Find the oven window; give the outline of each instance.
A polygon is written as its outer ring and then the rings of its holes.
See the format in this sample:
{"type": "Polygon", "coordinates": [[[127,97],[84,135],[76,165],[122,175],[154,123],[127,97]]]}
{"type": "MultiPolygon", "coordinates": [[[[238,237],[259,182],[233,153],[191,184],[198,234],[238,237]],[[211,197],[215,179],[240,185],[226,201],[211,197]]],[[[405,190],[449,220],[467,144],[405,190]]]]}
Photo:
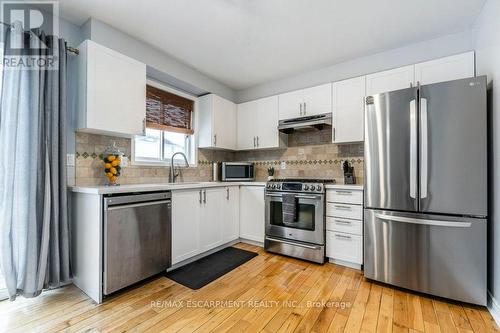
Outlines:
{"type": "Polygon", "coordinates": [[[241,165],[227,165],[225,169],[225,174],[226,178],[230,179],[239,178],[252,178],[251,172],[252,168],[251,166],[241,165]]]}
{"type": "Polygon", "coordinates": [[[282,202],[274,201],[270,201],[270,221],[271,225],[294,228],[304,230],[308,230],[313,231],[315,228],[315,205],[311,204],[297,203],[297,216],[296,221],[287,223],[283,223],[282,206],[282,202]]]}

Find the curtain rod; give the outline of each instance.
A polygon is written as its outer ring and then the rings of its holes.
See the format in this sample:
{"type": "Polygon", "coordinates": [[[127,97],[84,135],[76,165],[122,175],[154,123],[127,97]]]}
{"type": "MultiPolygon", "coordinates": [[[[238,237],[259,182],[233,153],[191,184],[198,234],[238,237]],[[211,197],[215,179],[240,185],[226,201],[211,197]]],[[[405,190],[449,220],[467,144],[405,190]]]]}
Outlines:
{"type": "MultiPolygon", "coordinates": [[[[75,55],[79,55],[79,53],[80,53],[78,48],[75,48],[70,46],[66,46],[66,50],[71,53],[75,55]]],[[[13,27],[13,25],[0,21],[0,23],[9,27],[13,27]]]]}

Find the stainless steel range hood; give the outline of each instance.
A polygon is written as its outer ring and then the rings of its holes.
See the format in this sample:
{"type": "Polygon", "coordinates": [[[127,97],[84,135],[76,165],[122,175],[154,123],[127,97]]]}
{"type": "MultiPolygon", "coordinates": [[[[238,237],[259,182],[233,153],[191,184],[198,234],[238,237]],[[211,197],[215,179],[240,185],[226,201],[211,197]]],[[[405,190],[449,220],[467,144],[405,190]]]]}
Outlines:
{"type": "Polygon", "coordinates": [[[320,130],[327,127],[331,127],[332,123],[332,113],[327,113],[325,114],[289,119],[279,121],[278,130],[285,133],[291,133],[295,131],[307,131],[313,129],[320,130]]]}

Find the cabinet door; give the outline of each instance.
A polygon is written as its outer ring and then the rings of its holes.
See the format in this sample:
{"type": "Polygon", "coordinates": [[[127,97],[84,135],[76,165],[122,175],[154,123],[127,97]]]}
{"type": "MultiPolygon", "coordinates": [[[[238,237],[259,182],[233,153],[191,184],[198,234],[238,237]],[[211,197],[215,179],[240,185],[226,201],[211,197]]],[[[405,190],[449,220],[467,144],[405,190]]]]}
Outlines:
{"type": "Polygon", "coordinates": [[[237,105],[237,149],[243,150],[254,149],[255,147],[257,132],[257,118],[259,117],[258,112],[258,105],[257,101],[252,101],[237,105]]]}
{"type": "Polygon", "coordinates": [[[87,52],[87,79],[85,84],[87,89],[86,124],[78,126],[104,133],[114,133],[129,136],[143,134],[143,123],[145,119],[146,103],[146,66],[142,63],[91,41],[86,41],[88,47],[87,52]]]}
{"type": "Polygon", "coordinates": [[[336,259],[360,265],[363,264],[363,240],[362,236],[333,231],[326,231],[326,256],[330,258],[336,259]]]}
{"type": "Polygon", "coordinates": [[[279,132],[277,128],[279,120],[278,100],[278,96],[271,96],[271,97],[259,99],[257,102],[257,127],[256,125],[257,133],[257,148],[268,148],[279,147],[279,132]]]}
{"type": "Polygon", "coordinates": [[[279,120],[289,119],[292,118],[296,118],[302,116],[302,103],[304,102],[303,95],[303,90],[298,90],[300,91],[295,91],[282,94],[279,95],[279,120]]]}
{"type": "Polygon", "coordinates": [[[204,252],[223,244],[222,238],[223,198],[225,194],[224,188],[209,188],[207,189],[203,189],[203,200],[201,212],[199,220],[200,246],[200,252],[204,252]]]}
{"type": "Polygon", "coordinates": [[[226,243],[235,240],[239,238],[239,186],[232,186],[230,187],[224,188],[223,209],[222,227],[223,239],[223,243],[226,243]]]}
{"type": "Polygon", "coordinates": [[[329,113],[332,111],[332,94],[331,83],[318,86],[309,88],[303,90],[304,102],[303,111],[303,115],[308,116],[329,113]]]}
{"type": "Polygon", "coordinates": [[[333,118],[332,135],[333,143],[342,143],[364,141],[364,107],[365,85],[365,77],[363,76],[333,83],[333,118]]]}
{"type": "Polygon", "coordinates": [[[371,95],[407,88],[411,87],[415,82],[414,77],[414,65],[410,65],[408,66],[402,67],[386,71],[376,73],[372,74],[366,76],[366,95],[371,95]]]}
{"type": "Polygon", "coordinates": [[[201,207],[200,200],[200,190],[188,190],[184,191],[172,191],[172,264],[175,264],[192,257],[200,253],[199,238],[199,216],[201,207]]]}
{"type": "Polygon", "coordinates": [[[213,114],[214,142],[214,146],[218,148],[231,149],[236,149],[236,105],[232,102],[224,99],[216,95],[213,95],[213,114]]]}
{"type": "Polygon", "coordinates": [[[240,186],[240,237],[246,239],[258,242],[264,242],[265,218],[264,186],[240,186]]]}
{"type": "Polygon", "coordinates": [[[456,55],[433,60],[421,63],[415,64],[415,81],[423,85],[453,80],[466,78],[474,76],[474,51],[456,55]]]}

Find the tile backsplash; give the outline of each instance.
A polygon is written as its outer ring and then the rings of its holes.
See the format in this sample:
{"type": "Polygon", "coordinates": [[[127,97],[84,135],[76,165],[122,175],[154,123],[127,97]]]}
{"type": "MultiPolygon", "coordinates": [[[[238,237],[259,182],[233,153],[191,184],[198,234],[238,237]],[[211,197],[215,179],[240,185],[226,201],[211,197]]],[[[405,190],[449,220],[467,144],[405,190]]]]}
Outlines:
{"type": "MultiPolygon", "coordinates": [[[[212,163],[216,161],[253,161],[256,165],[256,180],[264,182],[267,178],[267,169],[272,166],[275,170],[275,178],[291,177],[316,178],[333,178],[339,183],[343,183],[343,176],[341,168],[341,161],[347,159],[353,164],[357,184],[363,182],[363,143],[340,145],[331,143],[331,130],[326,129],[321,131],[301,132],[290,134],[288,140],[288,147],[284,149],[253,151],[241,151],[235,152],[198,149],[198,162],[197,167],[181,168],[179,181],[212,181],[212,163]]],[[[81,186],[101,185],[105,183],[102,160],[98,157],[108,146],[115,142],[118,147],[129,159],[129,165],[123,168],[122,175],[119,180],[119,184],[158,183],[168,182],[169,167],[131,165],[130,161],[131,149],[131,139],[76,132],[76,151],[75,184],[81,186]]]]}

